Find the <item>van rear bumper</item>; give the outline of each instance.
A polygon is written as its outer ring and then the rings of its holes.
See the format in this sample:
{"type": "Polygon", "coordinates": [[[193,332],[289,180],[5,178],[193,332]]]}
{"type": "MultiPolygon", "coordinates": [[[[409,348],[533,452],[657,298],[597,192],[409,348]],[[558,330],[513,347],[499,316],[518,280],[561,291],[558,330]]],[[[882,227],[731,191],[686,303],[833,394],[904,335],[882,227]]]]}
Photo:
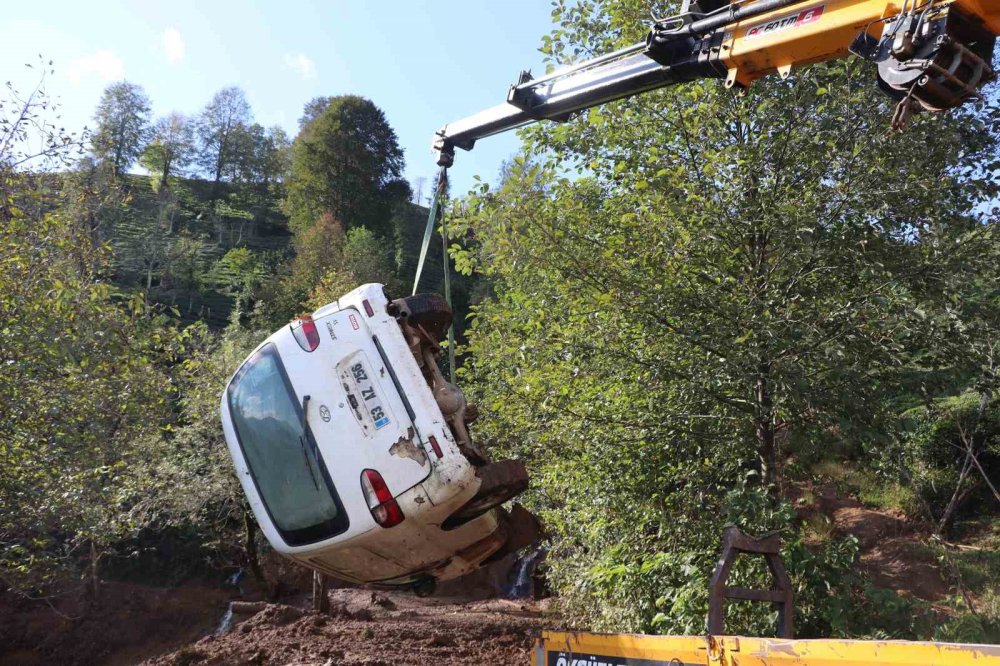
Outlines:
{"type": "MultiPolygon", "coordinates": [[[[441,580],[457,577],[476,569],[481,562],[503,545],[505,536],[494,510],[451,530],[441,530],[441,523],[475,493],[478,483],[456,494],[451,487],[452,496],[440,504],[429,502],[428,482],[439,478],[436,470],[428,480],[396,497],[405,518],[402,523],[390,528],[376,526],[346,541],[288,554],[291,558],[336,577],[362,583],[403,584],[389,581],[409,581],[429,574],[441,580]]],[[[446,490],[450,485],[442,481],[446,490]]]]}

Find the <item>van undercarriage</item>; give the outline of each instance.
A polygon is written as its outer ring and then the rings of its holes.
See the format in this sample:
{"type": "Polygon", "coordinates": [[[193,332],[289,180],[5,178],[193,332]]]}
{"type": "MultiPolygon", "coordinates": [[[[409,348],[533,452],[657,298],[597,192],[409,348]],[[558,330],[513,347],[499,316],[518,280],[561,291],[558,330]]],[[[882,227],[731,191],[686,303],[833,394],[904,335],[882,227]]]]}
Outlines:
{"type": "MultiPolygon", "coordinates": [[[[477,411],[474,405],[469,405],[462,390],[444,377],[439,364],[442,353],[441,341],[446,338],[448,329],[453,320],[452,310],[438,294],[418,294],[390,301],[388,311],[398,322],[409,347],[437,403],[461,452],[474,467],[481,484],[477,494],[444,522],[443,529],[452,529],[494,508],[524,492],[530,483],[523,462],[515,460],[492,461],[486,448],[471,438],[469,427],[476,419],[477,411]]],[[[501,510],[501,518],[508,536],[506,543],[492,559],[496,559],[537,541],[541,535],[541,525],[535,516],[518,504],[509,512],[501,510]]]]}

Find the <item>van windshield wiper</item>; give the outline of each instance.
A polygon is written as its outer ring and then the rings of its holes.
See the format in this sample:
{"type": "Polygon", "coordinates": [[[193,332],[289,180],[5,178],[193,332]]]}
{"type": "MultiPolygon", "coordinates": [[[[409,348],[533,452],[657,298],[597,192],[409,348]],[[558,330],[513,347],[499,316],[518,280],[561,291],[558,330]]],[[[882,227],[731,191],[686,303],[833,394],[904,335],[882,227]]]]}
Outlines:
{"type": "Polygon", "coordinates": [[[307,416],[308,403],[310,399],[310,395],[304,395],[302,399],[302,420],[301,424],[303,433],[299,435],[299,440],[305,464],[316,490],[319,491],[320,489],[308,455],[308,445],[306,440],[307,416]]]}

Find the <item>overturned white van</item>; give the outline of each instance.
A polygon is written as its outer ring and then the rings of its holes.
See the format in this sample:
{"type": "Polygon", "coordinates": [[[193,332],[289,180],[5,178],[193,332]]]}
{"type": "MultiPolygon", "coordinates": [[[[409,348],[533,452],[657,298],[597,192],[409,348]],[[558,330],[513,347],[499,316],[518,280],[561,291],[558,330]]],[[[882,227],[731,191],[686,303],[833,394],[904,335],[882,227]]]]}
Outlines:
{"type": "Polygon", "coordinates": [[[354,582],[413,586],[419,594],[431,592],[436,581],[457,577],[537,540],[541,526],[530,513],[517,505],[509,512],[499,506],[528,488],[524,466],[513,460],[491,462],[486,452],[471,441],[467,425],[469,410],[460,389],[445,380],[438,367],[439,343],[452,319],[451,311],[438,295],[422,295],[390,301],[379,284],[367,284],[274,333],[250,354],[228,383],[221,400],[222,424],[236,471],[260,527],[275,550],[315,570],[354,582]]]}

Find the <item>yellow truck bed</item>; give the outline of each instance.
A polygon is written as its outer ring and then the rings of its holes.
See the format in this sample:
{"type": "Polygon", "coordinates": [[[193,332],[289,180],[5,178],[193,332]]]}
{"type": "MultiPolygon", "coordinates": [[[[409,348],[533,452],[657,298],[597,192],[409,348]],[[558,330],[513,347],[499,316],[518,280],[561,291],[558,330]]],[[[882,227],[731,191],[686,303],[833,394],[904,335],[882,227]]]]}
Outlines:
{"type": "Polygon", "coordinates": [[[927,642],[840,640],[827,639],[803,640],[725,636],[651,636],[631,634],[604,634],[545,631],[539,639],[532,654],[532,666],[765,666],[799,665],[804,666],[895,665],[1000,666],[1000,646],[927,642]]]}

